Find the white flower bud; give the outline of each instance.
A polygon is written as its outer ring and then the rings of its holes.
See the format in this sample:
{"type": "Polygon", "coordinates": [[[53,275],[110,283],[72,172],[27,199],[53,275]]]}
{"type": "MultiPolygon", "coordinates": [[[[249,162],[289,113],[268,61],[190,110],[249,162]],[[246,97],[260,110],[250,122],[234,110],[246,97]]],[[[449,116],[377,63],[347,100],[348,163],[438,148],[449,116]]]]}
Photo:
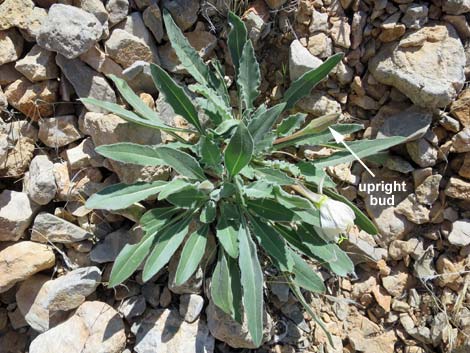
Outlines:
{"type": "Polygon", "coordinates": [[[329,239],[336,242],[339,238],[340,234],[344,234],[348,232],[354,224],[355,215],[353,210],[347,205],[345,203],[328,198],[326,198],[318,203],[320,212],[320,218],[322,233],[329,239]]]}

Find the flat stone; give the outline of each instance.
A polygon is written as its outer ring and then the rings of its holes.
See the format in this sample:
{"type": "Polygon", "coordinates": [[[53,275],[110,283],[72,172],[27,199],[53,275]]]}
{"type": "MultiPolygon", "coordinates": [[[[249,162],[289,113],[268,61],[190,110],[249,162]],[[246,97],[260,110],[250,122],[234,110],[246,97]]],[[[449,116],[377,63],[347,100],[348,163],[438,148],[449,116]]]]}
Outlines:
{"type": "Polygon", "coordinates": [[[462,247],[466,246],[470,244],[470,219],[464,219],[453,222],[452,226],[452,230],[448,237],[448,241],[453,245],[462,247]]]}
{"type": "Polygon", "coordinates": [[[71,115],[64,116],[60,116],[39,120],[39,131],[38,138],[47,146],[56,148],[65,146],[82,138],[82,135],[78,129],[76,116],[71,115]]]}
{"type": "Polygon", "coordinates": [[[32,82],[54,79],[59,76],[59,71],[55,61],[55,54],[36,45],[26,54],[26,56],[15,63],[15,68],[32,82]]]}
{"type": "Polygon", "coordinates": [[[57,81],[53,80],[42,81],[35,83],[31,83],[28,79],[23,77],[8,85],[5,90],[5,94],[9,104],[31,119],[36,121],[42,118],[52,116],[54,112],[53,103],[57,103],[59,85],[57,81]]]}
{"type": "Polygon", "coordinates": [[[183,32],[190,28],[197,20],[200,5],[198,0],[163,0],[161,4],[166,9],[170,12],[174,20],[183,32]]]}
{"type": "Polygon", "coordinates": [[[2,293],[13,287],[17,283],[29,278],[33,275],[46,269],[53,267],[55,264],[55,254],[49,246],[29,241],[23,241],[12,244],[0,251],[0,273],[3,273],[0,277],[0,293],[2,293]]]}
{"type": "Polygon", "coordinates": [[[10,29],[5,31],[0,31],[0,65],[16,61],[20,57],[23,50],[24,41],[22,37],[16,29],[10,29]]]}
{"type": "Polygon", "coordinates": [[[86,63],[98,72],[103,74],[108,75],[112,74],[118,77],[122,77],[122,67],[114,61],[107,55],[102,51],[100,47],[96,45],[89,50],[85,54],[80,55],[80,59],[86,63]]]}
{"type": "Polygon", "coordinates": [[[301,99],[296,105],[301,111],[308,113],[314,116],[314,117],[318,117],[329,114],[337,114],[341,113],[341,105],[334,99],[324,92],[314,91],[313,93],[301,99]]]}
{"type": "Polygon", "coordinates": [[[311,54],[298,40],[294,40],[291,44],[289,48],[289,66],[290,80],[294,81],[308,71],[316,68],[322,64],[322,61],[311,54]]]}
{"type": "Polygon", "coordinates": [[[186,322],[191,323],[197,320],[201,313],[204,306],[204,298],[196,294],[184,294],[180,297],[180,301],[179,312],[181,317],[183,317],[186,322]]]}
{"type": "Polygon", "coordinates": [[[22,28],[26,28],[28,23],[28,18],[32,15],[33,9],[35,5],[32,0],[4,0],[0,5],[0,30],[6,30],[15,27],[22,28]]]}
{"type": "Polygon", "coordinates": [[[369,62],[369,68],[374,77],[381,83],[394,86],[412,100],[415,104],[425,107],[444,107],[451,103],[463,86],[465,79],[464,71],[465,65],[465,56],[462,44],[454,28],[449,25],[433,25],[424,27],[416,31],[412,31],[404,35],[399,42],[386,44],[374,58],[369,62]],[[436,69],[428,71],[429,66],[436,69]]]}
{"type": "Polygon", "coordinates": [[[31,238],[34,241],[45,243],[48,241],[59,243],[71,243],[81,241],[89,238],[93,235],[74,224],[63,219],[46,212],[42,212],[37,215],[34,221],[32,229],[31,238]]]}
{"type": "Polygon", "coordinates": [[[445,194],[450,197],[458,199],[467,200],[470,198],[470,182],[465,181],[461,179],[455,177],[451,177],[445,189],[445,194]]]}
{"type": "Polygon", "coordinates": [[[430,210],[426,207],[420,203],[419,203],[415,194],[410,194],[407,198],[398,204],[395,210],[396,213],[404,215],[407,219],[416,224],[423,224],[429,222],[430,210]]]}
{"type": "Polygon", "coordinates": [[[49,10],[47,19],[40,28],[40,32],[38,38],[38,45],[48,50],[57,52],[69,59],[73,59],[89,50],[100,39],[103,32],[103,27],[97,18],[92,14],[73,6],[60,4],[53,4],[49,10]]]}
{"type": "Polygon", "coordinates": [[[182,353],[213,353],[215,341],[211,335],[205,322],[201,320],[191,323],[185,322],[180,316],[176,310],[160,309],[158,310],[150,310],[143,320],[139,324],[136,334],[136,344],[134,349],[136,353],[145,353],[157,351],[160,353],[171,353],[175,352],[182,353]]]}
{"type": "Polygon", "coordinates": [[[57,187],[55,183],[55,178],[53,172],[53,164],[46,155],[36,155],[31,162],[28,174],[26,178],[25,189],[31,200],[40,205],[45,205],[54,199],[57,191],[57,187]]]}
{"type": "Polygon", "coordinates": [[[115,353],[121,353],[124,349],[126,345],[126,336],[123,322],[116,311],[106,303],[97,301],[90,301],[82,304],[77,310],[72,317],[63,323],[36,337],[31,343],[29,353],[62,353],[65,346],[68,353],[94,353],[98,352],[115,353]]]}
{"type": "MultiPolygon", "coordinates": [[[[68,80],[72,85],[75,91],[80,98],[92,98],[103,101],[114,103],[116,102],[116,96],[113,89],[103,76],[78,59],[69,60],[65,57],[61,55],[57,55],[56,60],[57,63],[68,80]]],[[[89,111],[102,112],[102,109],[86,103],[85,105],[89,111]]]]}
{"type": "Polygon", "coordinates": [[[143,13],[143,20],[145,24],[152,33],[157,42],[160,43],[162,40],[164,35],[162,15],[161,11],[158,4],[154,3],[147,7],[143,13]]]}
{"type": "Polygon", "coordinates": [[[35,204],[31,202],[26,193],[8,190],[5,190],[0,193],[0,241],[17,241],[22,237],[25,231],[30,225],[35,211],[37,207],[35,204]]]}
{"type": "Polygon", "coordinates": [[[109,39],[105,43],[106,53],[117,63],[126,68],[132,65],[134,62],[139,60],[149,62],[153,62],[153,54],[150,47],[141,39],[121,29],[115,29],[109,39]]]}

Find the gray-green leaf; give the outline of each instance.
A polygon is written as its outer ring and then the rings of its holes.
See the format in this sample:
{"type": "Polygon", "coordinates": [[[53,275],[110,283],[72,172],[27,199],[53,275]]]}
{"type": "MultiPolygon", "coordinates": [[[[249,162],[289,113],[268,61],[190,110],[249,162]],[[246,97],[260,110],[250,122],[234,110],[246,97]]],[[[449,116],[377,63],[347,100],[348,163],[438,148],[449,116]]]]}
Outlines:
{"type": "Polygon", "coordinates": [[[246,109],[252,109],[254,100],[256,99],[259,94],[259,90],[258,90],[261,80],[259,66],[255,56],[255,52],[251,40],[248,40],[244,46],[240,60],[239,73],[237,82],[240,88],[241,97],[246,109]]]}
{"type": "Polygon", "coordinates": [[[204,172],[199,164],[195,158],[188,154],[184,152],[174,148],[163,146],[159,146],[154,149],[161,160],[167,165],[173,168],[180,174],[189,178],[194,179],[200,180],[202,181],[206,179],[204,172]]]}
{"type": "Polygon", "coordinates": [[[120,162],[148,166],[159,166],[164,164],[164,161],[159,156],[157,152],[153,147],[149,146],[132,143],[123,142],[109,145],[102,145],[95,148],[96,152],[107,158],[120,162]]]}
{"type": "Polygon", "coordinates": [[[247,30],[242,20],[236,15],[233,12],[229,11],[228,16],[228,20],[230,24],[231,29],[228,35],[228,46],[231,56],[232,62],[238,75],[239,64],[243,49],[245,44],[247,40],[247,30]]]}
{"type": "Polygon", "coordinates": [[[234,176],[247,165],[250,161],[252,157],[254,147],[252,138],[247,128],[243,123],[244,122],[239,122],[238,126],[228,145],[225,150],[224,155],[225,166],[230,176],[234,176]]]}

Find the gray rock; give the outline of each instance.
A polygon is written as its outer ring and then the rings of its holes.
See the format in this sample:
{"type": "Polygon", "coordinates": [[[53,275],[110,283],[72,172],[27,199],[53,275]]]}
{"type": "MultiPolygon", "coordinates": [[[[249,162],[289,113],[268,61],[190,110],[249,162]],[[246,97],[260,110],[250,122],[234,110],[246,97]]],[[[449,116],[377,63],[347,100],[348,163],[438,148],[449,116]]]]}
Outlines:
{"type": "MultiPolygon", "coordinates": [[[[252,339],[247,327],[247,322],[245,317],[242,325],[234,320],[227,314],[217,307],[215,305],[211,300],[206,310],[208,327],[212,335],[219,340],[226,343],[233,348],[245,348],[252,349],[257,348],[252,339]]],[[[266,311],[263,311],[263,342],[268,341],[271,337],[271,332],[273,328],[272,319],[266,311]]]]}
{"type": "Polygon", "coordinates": [[[180,302],[179,311],[181,318],[182,316],[187,323],[192,323],[198,319],[202,311],[204,304],[204,298],[196,294],[183,294],[180,298],[180,302]]]}
{"type": "Polygon", "coordinates": [[[443,11],[450,14],[455,15],[459,15],[465,13],[470,12],[470,0],[447,0],[443,2],[443,11]]]}
{"type": "Polygon", "coordinates": [[[404,215],[407,219],[416,224],[423,224],[429,222],[430,210],[419,202],[415,194],[411,194],[404,200],[397,205],[395,212],[399,214],[404,215]]]}
{"type": "Polygon", "coordinates": [[[160,353],[171,353],[175,352],[182,353],[213,353],[214,349],[214,338],[210,335],[206,322],[199,320],[191,324],[186,322],[181,318],[176,310],[166,310],[151,310],[139,324],[136,334],[136,343],[134,350],[138,353],[146,353],[158,351],[160,353]]]}
{"type": "Polygon", "coordinates": [[[432,113],[424,109],[417,106],[413,106],[405,110],[387,118],[385,120],[381,127],[378,129],[377,138],[382,138],[394,136],[402,136],[407,138],[406,141],[411,141],[416,140],[424,136],[428,129],[432,121],[432,113]]]}
{"type": "Polygon", "coordinates": [[[459,153],[470,152],[470,127],[467,127],[461,131],[452,138],[452,146],[455,150],[455,151],[459,153]]]}
{"type": "Polygon", "coordinates": [[[127,320],[132,319],[143,314],[146,309],[146,301],[143,295],[134,296],[124,299],[120,305],[119,304],[118,312],[123,315],[127,320]]]}
{"type": "Polygon", "coordinates": [[[141,234],[138,232],[132,232],[125,228],[120,229],[111,233],[106,236],[103,242],[97,244],[90,253],[90,259],[94,262],[98,263],[102,263],[113,262],[117,256],[126,244],[134,244],[138,242],[141,238],[141,234]]]}
{"type": "Polygon", "coordinates": [[[171,14],[174,20],[183,32],[190,28],[197,20],[199,9],[199,0],[163,0],[162,3],[163,8],[167,9],[171,14]]]}
{"type": "Polygon", "coordinates": [[[43,243],[46,243],[47,241],[61,243],[71,243],[81,241],[89,238],[93,235],[74,224],[63,219],[46,212],[41,212],[36,217],[33,224],[31,236],[31,240],[43,243]]]}
{"type": "Polygon", "coordinates": [[[32,82],[33,82],[57,78],[59,75],[59,71],[55,61],[55,54],[42,48],[37,45],[35,45],[26,55],[25,57],[15,63],[15,69],[22,73],[25,76],[32,82]]]}
{"type": "Polygon", "coordinates": [[[436,175],[432,175],[426,178],[415,190],[416,197],[419,202],[425,205],[431,205],[438,199],[439,195],[439,188],[440,182],[443,176],[437,173],[436,175]]]}
{"type": "Polygon", "coordinates": [[[67,353],[90,353],[94,352],[121,353],[124,349],[126,345],[126,336],[123,322],[116,311],[106,303],[97,301],[84,302],[71,317],[63,323],[36,337],[31,343],[29,350],[30,353],[62,353],[67,346],[67,353]]]}
{"type": "Polygon", "coordinates": [[[248,38],[251,39],[255,46],[256,46],[264,33],[264,29],[266,28],[266,24],[262,17],[253,11],[250,11],[245,14],[244,21],[247,28],[248,38]]]}
{"type": "Polygon", "coordinates": [[[329,114],[336,114],[341,113],[341,105],[334,99],[327,94],[323,92],[318,91],[314,91],[313,93],[301,99],[295,106],[302,111],[311,114],[315,117],[317,117],[329,114]]]}
{"type": "Polygon", "coordinates": [[[150,282],[146,282],[142,287],[142,293],[148,303],[154,308],[158,307],[160,303],[160,292],[161,290],[160,285],[150,282]]]}
{"type": "Polygon", "coordinates": [[[369,68],[373,75],[379,82],[396,87],[416,104],[425,107],[444,107],[451,103],[463,86],[465,79],[464,71],[465,65],[465,56],[462,44],[454,28],[450,25],[434,25],[424,27],[416,31],[412,31],[404,35],[399,42],[389,43],[383,46],[379,53],[370,61],[369,68]],[[428,70],[431,66],[434,70],[428,70]]]}
{"type": "Polygon", "coordinates": [[[428,6],[425,4],[411,4],[406,10],[405,14],[402,19],[401,22],[406,25],[407,28],[416,29],[420,28],[427,23],[428,19],[428,6]]]}
{"type": "Polygon", "coordinates": [[[109,21],[111,25],[117,24],[118,23],[126,18],[129,10],[129,1],[127,0],[111,0],[106,4],[106,8],[109,14],[109,21]]]}
{"type": "Polygon", "coordinates": [[[312,17],[309,29],[310,34],[321,31],[322,32],[328,32],[328,13],[321,13],[317,11],[313,8],[312,11],[312,17]]]}
{"type": "Polygon", "coordinates": [[[71,170],[75,170],[83,168],[90,166],[97,167],[103,166],[104,158],[95,151],[95,147],[91,138],[85,138],[80,144],[75,147],[67,149],[65,153],[68,164],[71,170]]]}
{"type": "Polygon", "coordinates": [[[316,68],[322,64],[322,61],[311,54],[298,40],[294,40],[291,44],[289,50],[289,67],[290,79],[292,82],[308,71],[316,68]]]}
{"type": "Polygon", "coordinates": [[[153,62],[153,54],[150,47],[146,44],[144,40],[139,38],[124,30],[119,29],[115,29],[112,33],[110,37],[105,43],[106,53],[117,63],[126,68],[132,65],[134,62],[139,60],[149,62],[153,62]]]}
{"type": "Polygon", "coordinates": [[[162,16],[162,14],[158,5],[159,4],[153,4],[148,6],[143,13],[143,20],[145,24],[149,29],[158,43],[162,41],[164,34],[162,16]]]}
{"type": "Polygon", "coordinates": [[[75,0],[74,5],[89,13],[94,15],[100,22],[103,26],[103,32],[108,31],[108,23],[109,15],[103,3],[103,1],[99,0],[75,0]]]}
{"type": "Polygon", "coordinates": [[[57,187],[55,183],[55,178],[53,172],[53,164],[46,155],[37,155],[31,162],[28,175],[27,175],[26,191],[30,198],[33,201],[40,205],[45,205],[55,198],[57,187]]]}
{"type": "Polygon", "coordinates": [[[143,61],[136,61],[130,66],[121,72],[122,73],[129,85],[134,91],[139,92],[143,92],[151,94],[157,94],[158,92],[150,72],[150,63],[143,61]]]}
{"type": "Polygon", "coordinates": [[[59,116],[51,118],[41,119],[39,122],[39,131],[38,138],[47,146],[55,148],[65,146],[83,137],[78,129],[76,116],[71,115],[67,115],[65,116],[59,116]]]}
{"type": "Polygon", "coordinates": [[[4,190],[0,195],[0,241],[16,241],[22,237],[25,231],[31,223],[33,215],[38,206],[31,202],[26,193],[8,190],[4,190]]]}
{"type": "Polygon", "coordinates": [[[0,31],[0,66],[8,63],[13,62],[19,58],[23,50],[24,41],[22,37],[16,29],[11,29],[4,31],[0,31]]]}
{"type": "Polygon", "coordinates": [[[48,14],[46,10],[37,6],[33,8],[31,14],[27,18],[24,28],[20,28],[20,31],[24,39],[29,42],[37,42],[37,38],[40,32],[40,29],[45,21],[47,21],[47,16],[48,14]]]}
{"type": "MultiPolygon", "coordinates": [[[[98,100],[114,103],[116,102],[116,97],[113,89],[102,75],[92,69],[87,65],[78,59],[69,60],[65,57],[61,55],[57,55],[56,60],[57,63],[68,80],[72,85],[75,91],[80,98],[94,98],[98,100]]],[[[85,105],[89,111],[100,112],[103,110],[101,109],[89,104],[85,104],[85,105]]]]}
{"type": "Polygon", "coordinates": [[[452,226],[452,230],[448,237],[448,241],[453,245],[457,246],[462,247],[466,246],[470,244],[470,219],[464,219],[453,222],[452,226]]]}
{"type": "Polygon", "coordinates": [[[93,15],[81,9],[72,6],[60,4],[53,4],[49,10],[48,18],[41,26],[38,37],[38,45],[48,50],[57,52],[69,59],[77,58],[81,54],[87,51],[100,39],[103,32],[103,27],[97,18],[93,15]]]}
{"type": "Polygon", "coordinates": [[[406,148],[412,160],[416,163],[421,167],[428,167],[433,166],[436,164],[438,157],[438,151],[429,141],[424,138],[419,139],[411,142],[406,143],[406,148]]]}

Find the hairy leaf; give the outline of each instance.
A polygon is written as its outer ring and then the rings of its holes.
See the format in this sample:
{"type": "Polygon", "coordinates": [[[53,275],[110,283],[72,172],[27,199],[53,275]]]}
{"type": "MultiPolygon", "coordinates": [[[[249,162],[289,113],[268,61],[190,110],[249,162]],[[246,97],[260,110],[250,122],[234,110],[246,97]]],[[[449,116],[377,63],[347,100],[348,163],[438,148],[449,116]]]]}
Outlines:
{"type": "Polygon", "coordinates": [[[221,209],[221,212],[218,218],[218,221],[216,229],[216,236],[218,240],[222,246],[229,256],[233,258],[237,258],[239,254],[238,244],[238,240],[239,222],[240,216],[237,210],[236,214],[237,220],[229,219],[229,215],[227,214],[221,209]]]}
{"type": "Polygon", "coordinates": [[[195,185],[190,185],[177,192],[173,193],[165,198],[165,199],[174,205],[181,208],[192,209],[204,203],[208,199],[208,195],[194,186],[195,185]]]}
{"type": "Polygon", "coordinates": [[[230,176],[234,176],[247,165],[250,161],[252,157],[253,151],[253,141],[249,131],[243,123],[244,122],[239,122],[239,124],[226,149],[225,148],[224,156],[225,166],[230,176]]]}
{"type": "Polygon", "coordinates": [[[249,211],[265,219],[278,222],[290,222],[298,220],[298,218],[294,212],[287,208],[272,200],[266,199],[253,199],[251,200],[247,200],[246,203],[249,211]]]}
{"type": "Polygon", "coordinates": [[[326,289],[323,282],[322,278],[314,272],[310,266],[297,254],[291,250],[290,254],[293,259],[294,263],[292,271],[294,275],[294,283],[299,286],[307,290],[317,293],[323,293],[326,289]]]}
{"type": "Polygon", "coordinates": [[[155,234],[167,224],[173,216],[174,216],[181,211],[174,207],[163,207],[159,208],[155,208],[148,211],[140,218],[140,224],[145,234],[155,234]]]}
{"type": "Polygon", "coordinates": [[[233,64],[238,75],[240,58],[241,58],[244,46],[247,41],[247,30],[242,20],[236,15],[233,12],[229,11],[228,15],[228,19],[231,29],[228,35],[228,46],[233,64]]]}
{"type": "Polygon", "coordinates": [[[286,136],[291,134],[296,130],[304,123],[305,119],[308,115],[303,113],[298,113],[289,116],[282,120],[282,122],[277,126],[276,130],[276,134],[279,136],[286,136]]]}
{"type": "Polygon", "coordinates": [[[200,221],[204,223],[209,224],[213,222],[215,220],[216,216],[216,204],[213,200],[209,200],[205,205],[201,211],[200,217],[200,221]]]}
{"type": "Polygon", "coordinates": [[[212,89],[208,87],[202,85],[194,84],[188,87],[194,92],[202,95],[214,106],[217,117],[214,119],[214,123],[219,123],[224,120],[228,120],[232,119],[231,112],[231,107],[225,102],[223,98],[219,96],[217,92],[212,89]]]}
{"type": "Polygon", "coordinates": [[[250,39],[245,44],[241,55],[238,78],[237,82],[239,86],[242,99],[246,109],[252,109],[254,100],[256,99],[259,94],[259,90],[258,90],[261,80],[259,66],[255,56],[255,52],[250,39]]]}
{"type": "Polygon", "coordinates": [[[154,147],[127,142],[118,143],[109,145],[103,145],[96,147],[95,151],[107,158],[120,162],[148,166],[159,166],[164,164],[164,161],[159,156],[154,147]]]}
{"type": "Polygon", "coordinates": [[[194,179],[201,180],[201,181],[206,179],[204,172],[199,164],[194,157],[184,152],[177,149],[165,146],[155,147],[155,150],[162,161],[167,165],[173,168],[180,174],[189,178],[194,179]]]}
{"type": "Polygon", "coordinates": [[[218,166],[222,159],[222,155],[219,146],[211,139],[206,136],[202,136],[199,142],[200,152],[202,162],[209,166],[218,166]]]}
{"type": "Polygon", "coordinates": [[[251,120],[248,126],[248,130],[249,130],[255,143],[263,139],[266,134],[272,130],[274,124],[281,113],[284,109],[285,105],[284,103],[273,106],[263,113],[258,115],[251,120]]]}

